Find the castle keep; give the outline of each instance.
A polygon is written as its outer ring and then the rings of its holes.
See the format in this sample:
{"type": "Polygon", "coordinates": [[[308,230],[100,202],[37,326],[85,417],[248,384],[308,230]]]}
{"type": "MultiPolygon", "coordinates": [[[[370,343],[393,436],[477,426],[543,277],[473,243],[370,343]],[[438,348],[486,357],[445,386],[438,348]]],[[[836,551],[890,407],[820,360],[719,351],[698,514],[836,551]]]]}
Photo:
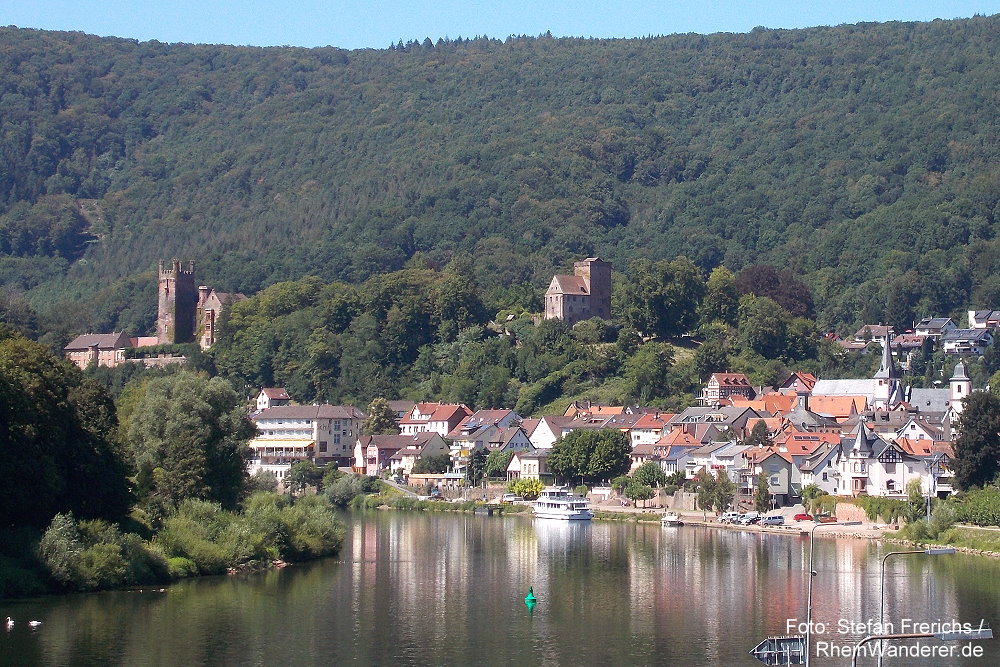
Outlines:
{"type": "Polygon", "coordinates": [[[561,319],[571,326],[577,322],[595,317],[611,320],[611,265],[598,257],[593,257],[574,263],[574,275],[554,275],[545,296],[545,319],[561,319]]]}
{"type": "Polygon", "coordinates": [[[157,339],[159,344],[173,344],[193,342],[195,332],[198,295],[194,282],[194,262],[190,261],[186,270],[182,268],[180,260],[174,259],[169,267],[165,267],[165,262],[160,259],[158,269],[158,298],[157,339]]]}
{"type": "Polygon", "coordinates": [[[223,309],[235,302],[247,299],[243,294],[219,292],[204,285],[195,287],[194,274],[194,262],[190,261],[185,270],[179,260],[173,259],[169,267],[160,259],[158,270],[158,297],[157,340],[158,344],[175,344],[197,342],[203,350],[216,342],[218,321],[223,309]]]}

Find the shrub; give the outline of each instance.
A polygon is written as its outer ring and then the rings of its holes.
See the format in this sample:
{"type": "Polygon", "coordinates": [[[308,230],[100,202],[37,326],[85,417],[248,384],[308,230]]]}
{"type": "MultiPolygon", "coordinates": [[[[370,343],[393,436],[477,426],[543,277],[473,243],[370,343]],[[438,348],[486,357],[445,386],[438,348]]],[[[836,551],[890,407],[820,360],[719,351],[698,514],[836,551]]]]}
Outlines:
{"type": "Polygon", "coordinates": [[[533,500],[537,499],[544,488],[544,484],[540,480],[526,479],[518,479],[511,482],[507,488],[509,492],[522,497],[526,500],[533,500]]]}
{"type": "Polygon", "coordinates": [[[39,543],[38,550],[38,556],[43,565],[54,580],[64,585],[71,585],[76,579],[75,565],[84,549],[77,524],[71,515],[59,513],[55,515],[39,543]]]}
{"type": "Polygon", "coordinates": [[[338,479],[331,484],[327,489],[325,493],[330,502],[335,505],[341,507],[345,507],[349,505],[354,498],[364,493],[365,485],[360,477],[356,475],[349,475],[338,479]]]}
{"type": "Polygon", "coordinates": [[[198,566],[191,560],[185,557],[172,557],[167,559],[167,563],[169,574],[173,579],[195,576],[199,573],[198,566]]]}
{"type": "Polygon", "coordinates": [[[957,516],[958,520],[978,526],[995,526],[1000,525],[1000,491],[993,487],[981,488],[965,494],[963,501],[959,506],[957,516]]]}
{"type": "Polygon", "coordinates": [[[288,536],[287,549],[282,553],[283,557],[299,560],[309,558],[313,558],[336,553],[342,545],[344,537],[344,526],[335,516],[326,501],[319,497],[311,496],[300,500],[293,505],[281,509],[281,517],[285,532],[288,536]]]}
{"type": "Polygon", "coordinates": [[[866,513],[867,518],[871,521],[878,521],[880,517],[885,523],[895,523],[899,518],[907,516],[909,511],[909,504],[905,501],[875,496],[863,496],[858,498],[858,503],[866,513]]]}
{"type": "Polygon", "coordinates": [[[574,488],[574,493],[579,496],[586,497],[589,492],[589,488],[585,485],[580,485],[574,488]]]}

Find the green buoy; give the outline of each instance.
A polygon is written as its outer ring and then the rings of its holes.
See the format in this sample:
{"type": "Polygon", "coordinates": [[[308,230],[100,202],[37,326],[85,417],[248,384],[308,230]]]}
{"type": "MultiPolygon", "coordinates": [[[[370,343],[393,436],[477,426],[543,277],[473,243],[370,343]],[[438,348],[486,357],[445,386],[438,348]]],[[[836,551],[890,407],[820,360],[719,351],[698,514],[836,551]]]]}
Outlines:
{"type": "Polygon", "coordinates": [[[529,611],[529,615],[533,613],[533,610],[537,603],[537,599],[533,592],[533,587],[529,587],[529,590],[527,594],[524,598],[524,602],[529,611]]]}

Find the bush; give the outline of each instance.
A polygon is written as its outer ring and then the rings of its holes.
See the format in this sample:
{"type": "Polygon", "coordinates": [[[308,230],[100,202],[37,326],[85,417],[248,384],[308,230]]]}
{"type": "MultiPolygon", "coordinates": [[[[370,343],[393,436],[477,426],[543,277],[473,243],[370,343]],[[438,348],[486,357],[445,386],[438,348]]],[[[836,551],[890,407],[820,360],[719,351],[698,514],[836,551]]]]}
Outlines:
{"type": "Polygon", "coordinates": [[[131,533],[123,535],[115,525],[99,520],[76,523],[71,515],[56,515],[40,541],[38,548],[39,559],[51,577],[63,587],[78,590],[91,590],[164,580],[168,575],[168,568],[161,554],[149,548],[140,536],[131,533]]]}
{"type": "Polygon", "coordinates": [[[508,492],[520,496],[526,500],[533,500],[537,499],[544,488],[544,484],[540,480],[528,479],[517,479],[508,484],[507,488],[508,492]]]}
{"type": "Polygon", "coordinates": [[[166,560],[170,577],[175,579],[195,576],[199,574],[198,566],[190,559],[183,557],[172,557],[166,560]]]}
{"type": "Polygon", "coordinates": [[[586,497],[589,492],[589,488],[585,485],[580,485],[574,488],[574,493],[579,496],[586,497]]]}
{"type": "Polygon", "coordinates": [[[909,504],[905,501],[875,496],[863,496],[858,498],[858,503],[865,512],[868,519],[874,522],[880,519],[886,523],[894,523],[900,518],[907,518],[910,508],[909,504]]]}
{"type": "Polygon", "coordinates": [[[349,505],[354,498],[365,493],[365,485],[360,477],[356,475],[348,475],[335,480],[326,490],[325,494],[331,503],[339,507],[345,507],[349,505]]]}
{"type": "Polygon", "coordinates": [[[980,526],[1000,526],[1000,492],[993,486],[968,492],[958,506],[957,519],[964,522],[980,526]]]}

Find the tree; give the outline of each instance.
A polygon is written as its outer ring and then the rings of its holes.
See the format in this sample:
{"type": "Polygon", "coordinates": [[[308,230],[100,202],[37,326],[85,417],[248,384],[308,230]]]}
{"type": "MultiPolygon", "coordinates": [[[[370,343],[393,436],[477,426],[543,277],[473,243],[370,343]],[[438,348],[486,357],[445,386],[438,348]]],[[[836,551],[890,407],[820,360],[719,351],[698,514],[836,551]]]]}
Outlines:
{"type": "Polygon", "coordinates": [[[720,469],[716,474],[713,503],[715,510],[720,513],[730,509],[736,494],[736,484],[720,469]]]}
{"type": "Polygon", "coordinates": [[[761,419],[755,423],[748,438],[743,443],[750,446],[770,447],[773,443],[768,430],[767,424],[761,419]]]}
{"type": "Polygon", "coordinates": [[[684,334],[693,328],[697,321],[696,309],[704,291],[705,285],[698,267],[683,255],[671,261],[662,260],[654,263],[645,259],[636,260],[631,266],[630,286],[621,293],[621,307],[623,319],[640,332],[663,339],[684,334]]]}
{"type": "Polygon", "coordinates": [[[137,476],[137,485],[142,499],[155,510],[162,512],[174,508],[184,499],[192,498],[220,503],[225,508],[235,508],[244,485],[247,443],[257,430],[246,415],[241,398],[225,380],[185,371],[147,382],[126,424],[129,445],[137,476]]]}
{"type": "Polygon", "coordinates": [[[57,512],[70,513],[81,519],[107,518],[120,521],[126,515],[131,499],[126,480],[126,467],[117,444],[117,417],[112,399],[104,388],[85,378],[75,366],[55,356],[44,346],[29,340],[0,325],[0,526],[46,526],[57,512]]]}
{"type": "Polygon", "coordinates": [[[513,456],[513,451],[498,451],[489,452],[487,457],[484,474],[488,477],[501,477],[506,475],[507,468],[513,456]]]}
{"type": "Polygon", "coordinates": [[[1000,398],[990,392],[974,392],[965,398],[962,414],[956,426],[958,435],[953,444],[954,456],[950,464],[955,474],[956,485],[960,488],[967,490],[973,487],[983,487],[994,479],[1000,471],[1000,398]]]}
{"type": "Polygon", "coordinates": [[[766,359],[775,359],[786,352],[787,331],[790,320],[788,313],[770,298],[748,294],[741,297],[739,303],[739,324],[737,328],[739,344],[746,351],[761,355],[766,359]]]}
{"type": "Polygon", "coordinates": [[[287,486],[292,493],[301,493],[308,486],[319,486],[323,476],[323,470],[317,466],[312,461],[305,460],[297,462],[291,466],[285,478],[287,486]]]}
{"type": "Polygon", "coordinates": [[[632,477],[637,483],[656,488],[665,486],[667,482],[666,475],[660,465],[653,461],[647,461],[642,464],[632,473],[632,477]]]}
{"type": "Polygon", "coordinates": [[[654,493],[653,489],[651,486],[639,483],[634,480],[625,487],[624,494],[625,496],[634,502],[641,500],[645,502],[653,497],[654,493]]]}
{"type": "Polygon", "coordinates": [[[706,283],[706,289],[704,298],[698,308],[699,318],[702,323],[719,322],[732,326],[736,324],[739,292],[736,286],[736,276],[724,266],[719,266],[712,270],[706,283]]]}
{"type": "Polygon", "coordinates": [[[767,477],[764,473],[759,473],[756,478],[754,499],[755,507],[758,512],[766,512],[770,509],[771,501],[769,490],[769,483],[767,477]]]}
{"type": "Polygon", "coordinates": [[[813,303],[812,295],[807,286],[793,273],[787,270],[780,271],[769,265],[757,265],[744,269],[735,282],[735,288],[741,295],[750,294],[771,299],[794,317],[812,317],[813,303]]]}
{"type": "Polygon", "coordinates": [[[484,448],[476,448],[471,452],[467,466],[466,475],[466,479],[469,486],[477,486],[483,481],[488,455],[484,448]]]}
{"type": "Polygon", "coordinates": [[[510,482],[507,488],[509,492],[519,496],[527,500],[533,500],[537,499],[544,488],[544,484],[540,480],[534,479],[518,479],[510,482]]]}
{"type": "Polygon", "coordinates": [[[628,400],[635,401],[645,405],[653,399],[664,398],[669,394],[669,372],[674,360],[673,347],[666,343],[653,341],[644,343],[634,355],[626,361],[624,371],[623,390],[628,400]]]}
{"type": "Polygon", "coordinates": [[[697,508],[704,510],[711,510],[715,502],[715,492],[716,480],[704,467],[696,474],[695,479],[697,498],[697,508]]]}
{"type": "Polygon", "coordinates": [[[361,435],[394,435],[400,433],[396,421],[396,415],[385,398],[379,397],[375,397],[368,406],[368,416],[362,421],[361,430],[361,435]]]}
{"type": "Polygon", "coordinates": [[[608,429],[600,430],[580,430],[574,431],[556,441],[553,446],[548,459],[548,464],[553,473],[562,479],[589,482],[612,479],[628,471],[630,463],[631,448],[626,435],[620,431],[608,429]]]}
{"type": "Polygon", "coordinates": [[[427,455],[420,457],[415,463],[411,472],[418,474],[440,474],[446,472],[451,464],[450,454],[427,455]]]}

